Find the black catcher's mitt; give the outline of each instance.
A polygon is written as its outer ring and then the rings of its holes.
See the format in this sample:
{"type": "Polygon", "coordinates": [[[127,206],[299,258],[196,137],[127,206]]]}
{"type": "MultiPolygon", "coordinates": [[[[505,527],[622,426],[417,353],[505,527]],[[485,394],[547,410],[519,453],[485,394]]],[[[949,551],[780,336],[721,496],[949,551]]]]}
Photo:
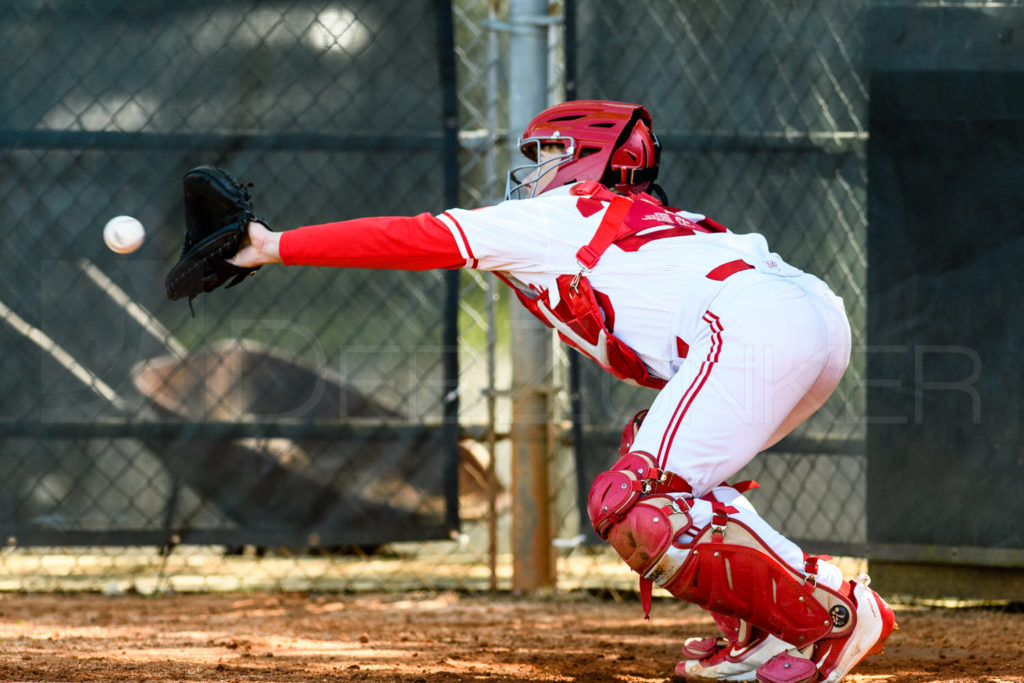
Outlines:
{"type": "Polygon", "coordinates": [[[238,250],[247,233],[249,222],[255,220],[267,224],[253,214],[250,196],[246,188],[225,171],[214,166],[204,165],[193,169],[184,175],[185,236],[180,258],[167,275],[165,285],[167,295],[172,301],[187,297],[190,303],[199,294],[212,291],[230,280],[228,287],[236,285],[259,268],[242,268],[227,262],[238,250]]]}

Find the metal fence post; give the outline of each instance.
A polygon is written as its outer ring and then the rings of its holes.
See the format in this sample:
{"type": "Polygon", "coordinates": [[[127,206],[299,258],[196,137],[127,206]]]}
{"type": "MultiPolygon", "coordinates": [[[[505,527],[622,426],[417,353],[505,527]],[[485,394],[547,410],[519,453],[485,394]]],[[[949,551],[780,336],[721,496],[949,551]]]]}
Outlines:
{"type": "MultiPolygon", "coordinates": [[[[460,285],[460,271],[450,271],[445,274],[445,292],[443,344],[444,384],[443,412],[446,454],[444,479],[446,496],[452,501],[458,502],[459,436],[459,393],[458,320],[460,285]]],[[[444,146],[443,153],[445,206],[457,206],[459,193],[458,137],[458,97],[456,83],[456,60],[451,0],[435,0],[438,17],[438,44],[440,77],[442,89],[443,131],[444,146]]],[[[456,504],[447,509],[447,524],[453,531],[459,529],[459,514],[456,504]]]]}
{"type": "MultiPolygon", "coordinates": [[[[551,456],[548,435],[552,378],[552,354],[550,333],[522,307],[514,306],[510,316],[512,359],[512,450],[513,518],[512,522],[513,586],[514,590],[533,590],[554,585],[555,578],[550,507],[549,465],[551,456]]],[[[509,4],[509,128],[512,145],[533,117],[547,105],[547,0],[511,0],[509,4]]],[[[519,152],[513,147],[513,159],[519,152]]]]}

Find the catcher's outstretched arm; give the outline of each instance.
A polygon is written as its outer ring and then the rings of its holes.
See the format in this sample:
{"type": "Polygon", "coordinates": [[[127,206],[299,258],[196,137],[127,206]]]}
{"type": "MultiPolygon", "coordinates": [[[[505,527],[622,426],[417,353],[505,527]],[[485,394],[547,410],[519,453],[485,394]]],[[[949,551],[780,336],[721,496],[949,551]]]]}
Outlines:
{"type": "Polygon", "coordinates": [[[450,269],[466,266],[466,261],[449,229],[434,216],[425,213],[412,217],[372,217],[308,226],[277,233],[271,232],[257,222],[250,223],[248,236],[239,252],[228,262],[244,267],[282,262],[286,265],[296,265],[405,270],[450,269]]]}

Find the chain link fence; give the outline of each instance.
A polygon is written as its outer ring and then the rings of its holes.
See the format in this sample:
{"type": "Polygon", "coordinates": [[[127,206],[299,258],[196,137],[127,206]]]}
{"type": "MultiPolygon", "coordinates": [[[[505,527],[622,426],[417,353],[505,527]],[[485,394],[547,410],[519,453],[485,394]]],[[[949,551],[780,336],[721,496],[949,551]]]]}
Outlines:
{"type": "MultiPolygon", "coordinates": [[[[0,332],[6,347],[0,461],[5,549],[0,555],[0,589],[212,590],[261,588],[337,590],[509,588],[509,398],[508,297],[488,274],[267,269],[236,288],[184,304],[164,300],[161,279],[180,248],[180,177],[191,166],[214,162],[253,184],[258,209],[278,228],[350,217],[440,211],[453,201],[471,208],[500,200],[508,158],[508,83],[508,0],[304,3],[79,3],[58,1],[5,3],[9,19],[0,28],[0,69],[9,88],[0,112],[0,203],[8,222],[0,281],[0,332]],[[133,214],[147,226],[150,239],[136,255],[114,257],[99,240],[103,222],[117,214],[133,214]],[[457,86],[458,149],[447,147],[454,119],[442,94],[457,86]],[[456,81],[445,83],[445,59],[454,59],[456,81]],[[453,54],[445,55],[445,26],[452,30],[453,54]]],[[[758,231],[793,264],[821,275],[845,300],[855,336],[853,365],[836,395],[813,420],[740,473],[763,484],[751,497],[767,520],[811,549],[858,556],[866,539],[864,446],[867,86],[862,68],[862,16],[868,2],[551,0],[549,96],[638,101],[650,108],[664,149],[661,180],[673,205],[707,214],[737,231],[758,231]]],[[[651,391],[624,387],[562,349],[554,421],[553,500],[559,589],[631,590],[635,578],[610,551],[592,542],[578,490],[609,462],[624,420],[651,401],[651,391]]]]}
{"type": "MultiPolygon", "coordinates": [[[[173,304],[164,297],[162,278],[177,255],[182,233],[181,177],[190,167],[213,162],[252,184],[257,208],[275,228],[388,212],[399,214],[444,209],[456,189],[446,169],[456,170],[453,80],[450,13],[443,3],[264,3],[11,3],[0,37],[7,94],[0,119],[4,180],[0,198],[8,223],[0,284],[0,333],[7,349],[2,404],[4,564],[9,588],[93,586],[106,574],[119,581],[139,572],[179,585],[193,560],[203,558],[200,587],[217,587],[219,567],[246,555],[265,557],[253,568],[225,572],[244,586],[282,555],[292,558],[270,584],[287,585],[290,576],[329,580],[332,565],[375,555],[387,544],[449,538],[458,530],[457,365],[455,361],[456,279],[445,273],[267,270],[231,291],[173,304]],[[149,229],[142,249],[124,257],[106,251],[100,236],[104,223],[118,213],[134,215],[149,229]],[[327,558],[325,569],[308,571],[295,557],[327,558]]],[[[468,473],[479,469],[478,452],[462,449],[468,473]]]]}

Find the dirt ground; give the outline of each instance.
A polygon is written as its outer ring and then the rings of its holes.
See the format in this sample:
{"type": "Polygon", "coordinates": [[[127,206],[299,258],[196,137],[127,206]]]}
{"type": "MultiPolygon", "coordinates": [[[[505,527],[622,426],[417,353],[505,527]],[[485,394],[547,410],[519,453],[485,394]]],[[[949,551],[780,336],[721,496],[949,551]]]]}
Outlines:
{"type": "MultiPolygon", "coordinates": [[[[710,634],[711,622],[699,609],[670,600],[656,600],[650,621],[645,621],[639,603],[583,597],[516,598],[508,596],[441,594],[349,595],[261,594],[192,594],[110,597],[94,594],[0,594],[0,681],[423,681],[607,681],[640,682],[670,680],[680,643],[686,637],[710,634]]],[[[891,637],[883,655],[868,658],[846,680],[861,683],[885,681],[1024,681],[1024,613],[1006,610],[939,609],[896,606],[900,629],[891,637]]]]}

